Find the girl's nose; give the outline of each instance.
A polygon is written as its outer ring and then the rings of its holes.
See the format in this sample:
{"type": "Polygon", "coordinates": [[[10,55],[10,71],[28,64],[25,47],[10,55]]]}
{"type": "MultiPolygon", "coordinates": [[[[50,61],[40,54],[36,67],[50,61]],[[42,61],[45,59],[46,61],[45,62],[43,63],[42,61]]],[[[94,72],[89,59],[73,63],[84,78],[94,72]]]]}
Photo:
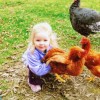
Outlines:
{"type": "Polygon", "coordinates": [[[40,44],[44,44],[43,40],[42,42],[41,40],[40,44]]]}

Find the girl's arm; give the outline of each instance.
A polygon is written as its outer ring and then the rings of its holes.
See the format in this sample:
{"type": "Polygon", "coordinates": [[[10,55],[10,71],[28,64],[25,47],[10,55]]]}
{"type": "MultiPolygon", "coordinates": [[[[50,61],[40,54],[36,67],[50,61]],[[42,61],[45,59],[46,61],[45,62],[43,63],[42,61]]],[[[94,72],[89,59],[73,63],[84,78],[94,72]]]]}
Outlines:
{"type": "Polygon", "coordinates": [[[28,49],[23,53],[22,57],[22,61],[26,67],[27,65],[28,67],[27,57],[28,49]]]}
{"type": "Polygon", "coordinates": [[[33,54],[33,55],[30,53],[27,54],[28,60],[29,69],[35,74],[39,76],[45,75],[45,74],[49,73],[51,69],[50,65],[46,65],[46,64],[41,62],[41,60],[40,60],[38,55],[37,54],[33,54]]]}

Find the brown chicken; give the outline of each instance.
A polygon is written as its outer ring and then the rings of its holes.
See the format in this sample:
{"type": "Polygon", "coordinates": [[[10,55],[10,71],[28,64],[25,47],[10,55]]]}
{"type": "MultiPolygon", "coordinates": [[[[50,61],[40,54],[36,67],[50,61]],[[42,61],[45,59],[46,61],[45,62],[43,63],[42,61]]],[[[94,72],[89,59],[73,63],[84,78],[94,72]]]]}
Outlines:
{"type": "Polygon", "coordinates": [[[94,52],[95,51],[90,51],[86,58],[85,66],[86,64],[86,66],[92,73],[93,74],[96,76],[100,77],[100,53],[94,52]]]}
{"type": "Polygon", "coordinates": [[[66,77],[65,75],[66,73],[65,69],[66,71],[66,65],[70,62],[68,60],[67,53],[63,50],[59,48],[54,48],[50,50],[49,51],[46,55],[42,60],[42,62],[45,62],[48,66],[49,62],[52,69],[51,72],[55,74],[57,80],[61,82],[65,82],[66,81],[62,79],[59,75],[62,75],[66,77]]]}
{"type": "MultiPolygon", "coordinates": [[[[90,44],[86,43],[85,42],[86,42],[87,38],[85,37],[84,36],[84,41],[81,42],[84,42],[83,44],[86,44],[82,46],[84,47],[81,47],[86,50],[89,50],[89,52],[85,59],[85,66],[90,70],[92,74],[98,77],[100,77],[100,53],[92,50],[89,48],[91,48],[91,44],[89,43],[90,44]]],[[[91,77],[87,79],[89,79],[89,81],[90,81],[94,80],[94,76],[92,79],[91,77]]]]}
{"type": "MultiPolygon", "coordinates": [[[[84,64],[85,62],[85,57],[87,54],[89,50],[85,49],[87,50],[85,50],[78,46],[72,46],[74,47],[70,48],[69,52],[67,53],[61,49],[57,48],[52,48],[54,49],[49,50],[45,57],[42,59],[42,61],[47,63],[48,64],[49,62],[52,69],[51,72],[54,73],[61,75],[66,74],[74,76],[76,76],[82,73],[84,64]]],[[[84,44],[84,38],[82,38],[81,41],[82,47],[84,44]]],[[[90,42],[87,38],[87,42],[90,43],[90,42]]]]}

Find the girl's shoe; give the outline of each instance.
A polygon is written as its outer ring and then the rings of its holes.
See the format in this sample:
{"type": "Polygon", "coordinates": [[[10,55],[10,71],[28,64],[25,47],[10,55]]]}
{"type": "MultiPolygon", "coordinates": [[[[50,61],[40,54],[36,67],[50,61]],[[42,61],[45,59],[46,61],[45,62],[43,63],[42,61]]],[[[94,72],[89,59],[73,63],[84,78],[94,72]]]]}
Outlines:
{"type": "Polygon", "coordinates": [[[37,92],[41,90],[41,86],[39,85],[34,85],[29,83],[29,79],[28,82],[28,84],[32,90],[33,92],[37,92]]]}

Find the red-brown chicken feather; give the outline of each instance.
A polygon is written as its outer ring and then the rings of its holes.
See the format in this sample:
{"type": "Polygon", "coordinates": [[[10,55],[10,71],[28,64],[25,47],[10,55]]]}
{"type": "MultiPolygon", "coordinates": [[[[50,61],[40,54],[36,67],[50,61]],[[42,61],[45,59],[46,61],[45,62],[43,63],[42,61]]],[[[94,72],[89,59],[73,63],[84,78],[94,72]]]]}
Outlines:
{"type": "Polygon", "coordinates": [[[99,52],[95,52],[91,50],[87,56],[86,59],[85,66],[90,70],[92,74],[98,77],[100,77],[100,53],[99,52]]]}
{"type": "MultiPolygon", "coordinates": [[[[67,53],[61,49],[57,48],[54,48],[49,51],[48,52],[44,58],[41,60],[44,62],[48,62],[49,60],[52,69],[51,72],[59,74],[68,74],[74,76],[76,76],[80,74],[81,73],[82,73],[83,68],[85,61],[85,57],[89,51],[89,48],[87,51],[87,49],[85,50],[78,46],[73,46],[69,51],[68,53],[67,53]]],[[[82,46],[84,45],[84,42],[82,42],[84,39],[83,37],[81,41],[82,46]]],[[[86,38],[87,42],[89,43],[91,42],[87,39],[89,38],[86,38]]]]}
{"type": "Polygon", "coordinates": [[[83,37],[83,41],[80,42],[85,45],[82,46],[83,49],[89,51],[89,52],[85,58],[85,66],[90,70],[92,74],[98,77],[100,77],[100,52],[94,51],[91,49],[91,43],[87,42],[87,38],[85,37],[83,37]]]}

